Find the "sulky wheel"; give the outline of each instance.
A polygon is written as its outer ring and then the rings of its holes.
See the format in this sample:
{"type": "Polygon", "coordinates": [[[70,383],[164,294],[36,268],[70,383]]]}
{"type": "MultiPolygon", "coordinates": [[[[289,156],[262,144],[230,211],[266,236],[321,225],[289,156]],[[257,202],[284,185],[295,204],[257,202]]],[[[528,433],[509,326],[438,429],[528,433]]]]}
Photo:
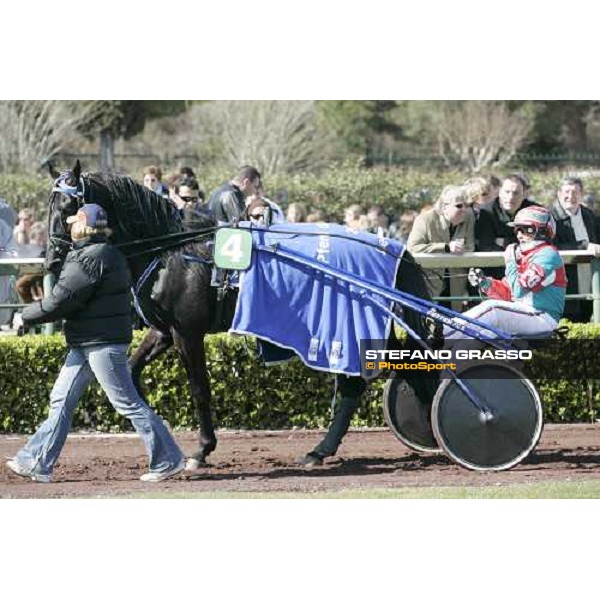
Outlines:
{"type": "Polygon", "coordinates": [[[400,441],[412,449],[423,452],[439,453],[440,450],[433,434],[430,417],[430,405],[419,400],[413,389],[404,379],[393,377],[387,381],[384,389],[383,400],[384,416],[387,424],[400,441]]]}
{"type": "Polygon", "coordinates": [[[440,447],[453,460],[464,467],[475,470],[503,470],[511,468],[523,460],[536,446],[542,431],[543,417],[539,396],[533,384],[514,368],[503,364],[481,363],[467,367],[458,373],[459,378],[491,413],[490,418],[486,419],[481,410],[472,403],[454,379],[444,379],[435,395],[432,407],[432,424],[435,437],[440,447]]]}

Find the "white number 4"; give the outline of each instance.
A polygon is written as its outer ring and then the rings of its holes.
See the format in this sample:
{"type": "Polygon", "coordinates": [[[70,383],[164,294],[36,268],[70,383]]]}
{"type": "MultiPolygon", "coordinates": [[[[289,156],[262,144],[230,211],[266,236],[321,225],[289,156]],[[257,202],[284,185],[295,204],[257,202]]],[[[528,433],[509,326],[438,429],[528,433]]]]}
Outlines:
{"type": "Polygon", "coordinates": [[[243,256],[242,243],[242,234],[232,234],[226,241],[221,248],[221,254],[226,257],[230,259],[233,263],[237,263],[241,262],[243,256]]]}

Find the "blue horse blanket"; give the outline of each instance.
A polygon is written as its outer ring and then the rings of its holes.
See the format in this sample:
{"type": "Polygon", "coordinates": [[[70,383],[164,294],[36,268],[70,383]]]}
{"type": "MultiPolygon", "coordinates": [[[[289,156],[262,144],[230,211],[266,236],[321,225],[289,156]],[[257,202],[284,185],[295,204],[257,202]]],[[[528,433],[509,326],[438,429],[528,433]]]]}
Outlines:
{"type": "Polygon", "coordinates": [[[242,223],[242,227],[248,226],[253,236],[253,255],[251,265],[242,275],[235,314],[230,333],[249,334],[283,348],[293,350],[308,367],[329,372],[361,376],[360,341],[368,339],[388,340],[392,319],[367,299],[369,295],[390,308],[390,302],[380,296],[308,266],[274,254],[261,248],[273,246],[296,253],[356,276],[393,288],[404,248],[398,241],[358,232],[344,226],[333,224],[278,224],[266,229],[242,223]]]}

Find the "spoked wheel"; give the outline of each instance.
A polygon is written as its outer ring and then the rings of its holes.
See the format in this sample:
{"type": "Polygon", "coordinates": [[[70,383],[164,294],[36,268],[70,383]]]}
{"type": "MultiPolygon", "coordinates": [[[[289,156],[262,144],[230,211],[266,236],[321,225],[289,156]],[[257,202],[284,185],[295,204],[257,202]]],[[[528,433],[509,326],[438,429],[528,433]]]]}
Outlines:
{"type": "Polygon", "coordinates": [[[384,415],[386,422],[397,438],[408,447],[420,452],[437,453],[441,452],[432,431],[430,412],[431,406],[421,401],[408,383],[403,379],[394,377],[387,381],[384,389],[383,400],[384,415]]]}
{"type": "Polygon", "coordinates": [[[481,410],[474,405],[453,379],[444,379],[435,395],[432,407],[432,424],[434,435],[439,445],[450,458],[464,467],[475,470],[505,470],[517,465],[533,450],[540,438],[543,422],[542,410],[539,396],[533,384],[514,368],[506,365],[491,363],[480,363],[467,367],[457,375],[491,413],[490,418],[486,419],[481,410]]]}

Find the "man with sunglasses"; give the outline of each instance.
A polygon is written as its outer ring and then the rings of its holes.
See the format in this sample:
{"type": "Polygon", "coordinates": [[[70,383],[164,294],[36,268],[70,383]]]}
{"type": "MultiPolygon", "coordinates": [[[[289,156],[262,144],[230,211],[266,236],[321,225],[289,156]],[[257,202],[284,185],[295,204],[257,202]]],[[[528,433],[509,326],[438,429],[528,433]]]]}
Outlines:
{"type": "MultiPolygon", "coordinates": [[[[444,187],[433,209],[422,213],[416,217],[407,241],[407,248],[412,253],[448,253],[457,254],[474,251],[475,246],[474,225],[475,220],[473,212],[468,209],[466,192],[464,188],[459,186],[450,185],[444,187]]],[[[466,294],[466,287],[465,272],[458,269],[429,269],[427,273],[428,283],[432,296],[462,296],[466,294]]],[[[452,305],[455,310],[459,310],[462,306],[460,301],[453,301],[452,305]]]]}
{"type": "MultiPolygon", "coordinates": [[[[469,282],[489,298],[465,313],[468,316],[517,337],[538,336],[548,335],[556,329],[564,310],[566,289],[566,279],[564,263],[552,241],[556,232],[555,222],[547,207],[531,206],[520,210],[508,225],[514,229],[518,243],[509,245],[505,251],[505,277],[501,280],[485,277],[480,269],[470,269],[469,282]]],[[[447,329],[444,336],[449,339],[465,336],[460,332],[447,329]]]]}

